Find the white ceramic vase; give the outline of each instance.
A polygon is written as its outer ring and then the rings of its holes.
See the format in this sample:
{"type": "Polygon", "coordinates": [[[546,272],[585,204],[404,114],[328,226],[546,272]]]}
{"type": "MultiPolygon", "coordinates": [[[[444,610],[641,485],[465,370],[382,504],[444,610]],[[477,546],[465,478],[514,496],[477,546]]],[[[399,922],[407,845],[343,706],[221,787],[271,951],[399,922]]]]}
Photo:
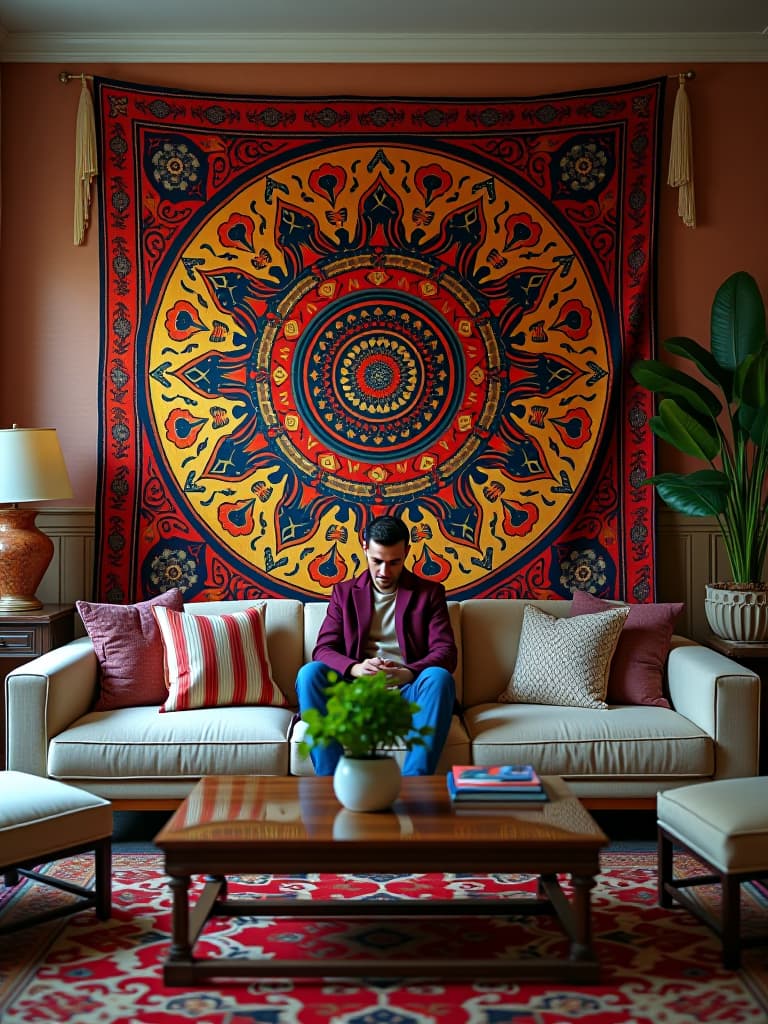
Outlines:
{"type": "Polygon", "coordinates": [[[339,761],[334,774],[333,786],[336,797],[345,808],[352,811],[376,811],[389,808],[399,794],[401,783],[401,772],[397,761],[389,755],[381,755],[371,758],[351,758],[343,755],[339,761]]]}
{"type": "Polygon", "coordinates": [[[706,584],[705,613],[710,627],[715,635],[728,640],[746,642],[763,642],[768,639],[768,590],[729,589],[727,585],[719,584],[706,584]]]}

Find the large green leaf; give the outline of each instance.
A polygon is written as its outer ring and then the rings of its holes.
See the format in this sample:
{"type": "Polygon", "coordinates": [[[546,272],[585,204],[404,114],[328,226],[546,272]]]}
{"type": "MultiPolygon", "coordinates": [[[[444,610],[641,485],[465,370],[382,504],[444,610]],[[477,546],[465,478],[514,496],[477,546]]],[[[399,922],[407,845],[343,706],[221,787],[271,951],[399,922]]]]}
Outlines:
{"type": "Polygon", "coordinates": [[[736,395],[746,404],[756,409],[762,407],[768,403],[768,343],[762,346],[759,352],[752,354],[745,359],[736,375],[735,388],[736,395]]]}
{"type": "Polygon", "coordinates": [[[730,401],[733,387],[733,372],[720,367],[710,352],[697,342],[687,337],[673,337],[663,341],[664,348],[672,354],[685,358],[694,363],[702,374],[718,386],[726,398],[726,401],[730,401]]]}
{"type": "Polygon", "coordinates": [[[652,429],[660,436],[658,425],[654,426],[655,421],[660,420],[664,435],[664,439],[684,453],[707,462],[712,462],[720,452],[720,437],[715,427],[709,428],[689,414],[673,399],[665,399],[659,404],[658,417],[653,418],[651,422],[652,429]]]}
{"type": "Polygon", "coordinates": [[[747,405],[741,405],[737,418],[739,427],[745,431],[757,448],[763,451],[768,447],[768,406],[764,405],[757,409],[747,405]]]}
{"type": "Polygon", "coordinates": [[[715,419],[721,413],[722,405],[716,396],[703,384],[690,376],[657,360],[642,360],[633,364],[631,368],[632,375],[639,384],[652,392],[678,397],[694,409],[715,419]]]}
{"type": "Polygon", "coordinates": [[[725,509],[731,485],[723,473],[715,470],[702,470],[687,475],[672,473],[659,474],[650,478],[647,482],[654,485],[661,499],[674,510],[684,514],[695,516],[720,515],[725,509]]]}
{"type": "Polygon", "coordinates": [[[711,313],[711,350],[716,361],[721,367],[735,371],[746,358],[760,349],[766,337],[765,309],[760,291],[754,278],[743,270],[731,275],[719,288],[714,298],[711,313]]]}

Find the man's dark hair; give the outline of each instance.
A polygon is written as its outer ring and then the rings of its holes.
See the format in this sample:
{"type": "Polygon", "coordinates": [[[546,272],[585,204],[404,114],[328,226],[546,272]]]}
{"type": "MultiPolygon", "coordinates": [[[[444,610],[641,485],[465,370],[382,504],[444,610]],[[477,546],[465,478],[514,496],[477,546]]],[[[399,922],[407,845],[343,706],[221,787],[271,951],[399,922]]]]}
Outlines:
{"type": "Polygon", "coordinates": [[[365,539],[366,545],[372,541],[386,547],[392,546],[401,541],[405,541],[406,547],[409,543],[409,532],[407,527],[401,519],[394,516],[385,515],[377,517],[370,521],[365,530],[365,539]]]}

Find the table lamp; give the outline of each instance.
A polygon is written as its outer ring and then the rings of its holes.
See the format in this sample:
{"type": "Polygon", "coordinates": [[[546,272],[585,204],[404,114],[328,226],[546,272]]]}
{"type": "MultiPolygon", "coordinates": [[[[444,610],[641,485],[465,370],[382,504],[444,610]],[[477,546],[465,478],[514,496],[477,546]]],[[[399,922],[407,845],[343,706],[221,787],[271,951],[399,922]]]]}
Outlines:
{"type": "Polygon", "coordinates": [[[18,503],[72,498],[71,485],[55,429],[45,428],[19,428],[14,425],[12,429],[0,429],[0,503],[12,503],[12,507],[0,508],[0,614],[38,609],[42,606],[35,593],[52,558],[54,549],[52,540],[34,524],[38,510],[18,508],[18,503]]]}

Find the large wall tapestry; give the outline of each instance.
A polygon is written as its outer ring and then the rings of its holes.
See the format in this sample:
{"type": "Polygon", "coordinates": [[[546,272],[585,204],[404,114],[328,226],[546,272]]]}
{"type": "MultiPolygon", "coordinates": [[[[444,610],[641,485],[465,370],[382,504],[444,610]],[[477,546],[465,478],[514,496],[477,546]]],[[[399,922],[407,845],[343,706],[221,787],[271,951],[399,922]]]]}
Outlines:
{"type": "Polygon", "coordinates": [[[627,366],[651,354],[654,306],[653,269],[663,80],[569,95],[510,100],[294,99],[207,95],[95,80],[100,151],[102,310],[100,465],[96,587],[99,599],[124,602],[181,585],[187,599],[271,596],[325,599],[335,583],[361,571],[361,531],[371,514],[400,513],[410,527],[414,572],[443,582],[452,597],[568,597],[575,585],[600,595],[642,601],[654,597],[652,490],[641,483],[652,467],[648,396],[633,384],[627,366]]]}

